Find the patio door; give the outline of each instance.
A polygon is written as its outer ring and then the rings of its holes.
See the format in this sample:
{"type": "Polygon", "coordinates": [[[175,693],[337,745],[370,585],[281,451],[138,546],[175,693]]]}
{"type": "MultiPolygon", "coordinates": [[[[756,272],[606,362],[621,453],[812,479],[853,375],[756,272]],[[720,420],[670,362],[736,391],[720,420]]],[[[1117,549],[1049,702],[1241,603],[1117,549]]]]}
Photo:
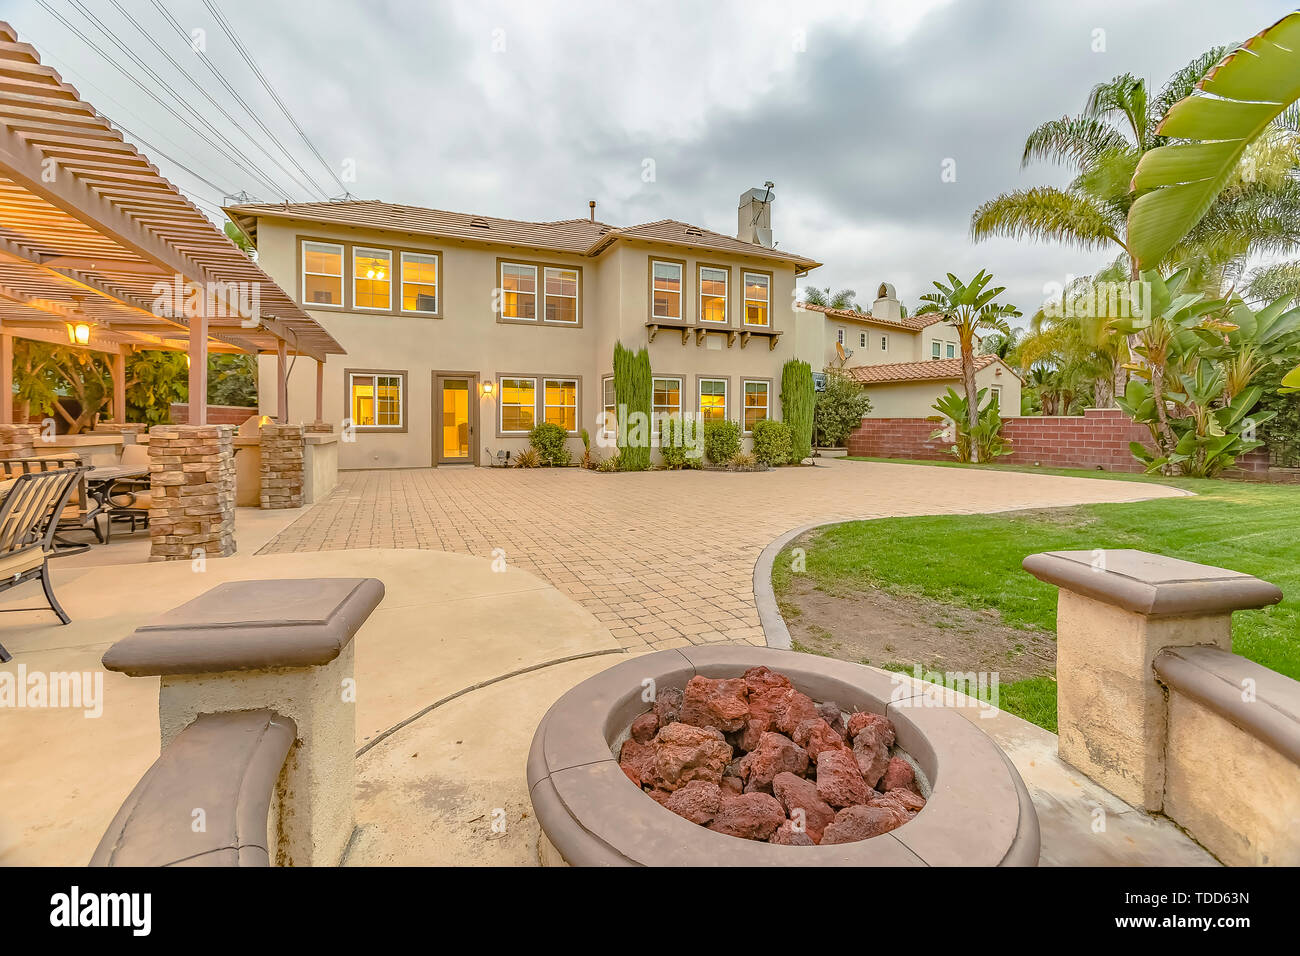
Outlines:
{"type": "Polygon", "coordinates": [[[476,449],[478,418],[478,398],[477,375],[472,373],[444,373],[434,372],[434,464],[471,464],[477,461],[476,449]]]}

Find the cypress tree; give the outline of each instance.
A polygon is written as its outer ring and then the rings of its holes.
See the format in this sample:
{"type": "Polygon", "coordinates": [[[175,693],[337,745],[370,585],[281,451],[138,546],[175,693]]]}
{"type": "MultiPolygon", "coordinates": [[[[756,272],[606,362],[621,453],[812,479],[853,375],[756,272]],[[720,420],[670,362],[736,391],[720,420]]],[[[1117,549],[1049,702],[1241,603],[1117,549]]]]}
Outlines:
{"type": "Polygon", "coordinates": [[[619,342],[615,345],[613,361],[615,401],[627,413],[627,428],[620,430],[618,439],[619,451],[619,465],[621,470],[646,470],[650,464],[652,393],[651,369],[648,350],[643,348],[634,353],[619,342]],[[639,411],[644,417],[636,417],[639,411]]]}
{"type": "Polygon", "coordinates": [[[783,419],[790,428],[792,441],[791,461],[797,463],[812,455],[813,420],[815,393],[812,369],[806,361],[791,359],[784,364],[782,373],[781,398],[783,419]]]}

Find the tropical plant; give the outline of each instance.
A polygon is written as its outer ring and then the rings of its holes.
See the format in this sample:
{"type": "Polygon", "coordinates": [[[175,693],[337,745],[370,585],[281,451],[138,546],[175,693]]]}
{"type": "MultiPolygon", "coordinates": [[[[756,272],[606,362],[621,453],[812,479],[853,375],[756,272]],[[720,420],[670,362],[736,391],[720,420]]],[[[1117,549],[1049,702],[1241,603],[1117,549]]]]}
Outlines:
{"type": "Polygon", "coordinates": [[[649,354],[645,347],[634,353],[619,342],[615,344],[613,360],[615,399],[621,410],[625,411],[628,427],[618,429],[619,464],[622,470],[639,471],[647,469],[650,465],[651,437],[648,430],[652,420],[652,384],[649,354]]]}
{"type": "Polygon", "coordinates": [[[570,464],[571,456],[567,445],[568,435],[564,428],[552,422],[540,422],[529,432],[529,440],[531,448],[536,451],[541,465],[555,467],[562,467],[570,464]]]}
{"type": "Polygon", "coordinates": [[[988,288],[992,275],[982,270],[967,284],[951,273],[947,273],[948,285],[934,280],[935,292],[921,295],[922,305],[918,314],[939,314],[957,331],[961,357],[964,389],[968,404],[968,424],[973,430],[978,423],[974,357],[974,339],[978,333],[987,331],[1011,334],[1007,319],[1020,316],[1020,311],[1010,304],[996,302],[997,297],[1004,291],[1005,287],[988,288]]]}
{"type": "Polygon", "coordinates": [[[741,438],[740,424],[734,421],[723,420],[705,422],[703,432],[704,455],[714,465],[726,465],[740,452],[741,438]]]}
{"type": "Polygon", "coordinates": [[[780,398],[782,406],[782,418],[789,428],[791,435],[790,461],[799,462],[811,456],[814,425],[814,411],[816,400],[815,386],[811,367],[807,362],[791,358],[783,365],[780,398]]]}
{"type": "Polygon", "coordinates": [[[1013,361],[1027,333],[1026,329],[1019,326],[1009,328],[1007,333],[997,332],[990,333],[982,338],[980,344],[980,353],[995,356],[1009,363],[1013,361]]]}
{"type": "Polygon", "coordinates": [[[619,456],[617,453],[599,461],[595,468],[596,472],[605,473],[620,471],[620,465],[619,456]]]}
{"type": "Polygon", "coordinates": [[[209,376],[208,399],[210,404],[254,408],[258,405],[257,360],[255,355],[241,353],[209,355],[209,376]]]}
{"type": "Polygon", "coordinates": [[[541,467],[542,463],[541,456],[535,447],[528,447],[518,452],[515,456],[513,460],[514,467],[519,468],[531,469],[541,467]]]}
{"type": "Polygon", "coordinates": [[[823,391],[815,393],[813,420],[813,436],[816,447],[841,447],[850,434],[861,425],[863,417],[869,413],[872,406],[869,398],[861,385],[841,371],[827,368],[825,372],[825,386],[823,391]]]}
{"type": "Polygon", "coordinates": [[[1001,418],[997,396],[993,395],[983,407],[979,406],[989,391],[981,388],[976,395],[976,406],[979,410],[972,425],[967,399],[949,387],[932,407],[948,420],[948,424],[932,433],[931,440],[940,439],[953,442],[950,452],[961,462],[988,462],[1011,452],[1011,443],[1002,434],[1003,422],[1001,418]]]}
{"type": "Polygon", "coordinates": [[[590,433],[586,428],[582,428],[579,433],[583,446],[583,453],[580,462],[580,466],[585,469],[590,469],[593,464],[590,433]]]}
{"type": "Polygon", "coordinates": [[[126,395],[129,421],[146,422],[150,425],[170,423],[170,405],[188,400],[188,369],[185,353],[154,350],[138,352],[128,357],[126,395]]]}
{"type": "Polygon", "coordinates": [[[752,432],[752,441],[753,453],[759,462],[771,466],[783,465],[792,461],[792,430],[786,422],[767,419],[755,422],[752,432]]]}
{"type": "Polygon", "coordinates": [[[813,286],[803,287],[803,296],[802,301],[807,304],[840,310],[852,311],[862,313],[863,311],[855,302],[856,294],[855,290],[845,288],[832,292],[830,287],[820,288],[813,286]]]}
{"type": "Polygon", "coordinates": [[[756,470],[760,466],[760,461],[754,454],[745,452],[738,452],[726,463],[730,469],[742,471],[756,470]]]}

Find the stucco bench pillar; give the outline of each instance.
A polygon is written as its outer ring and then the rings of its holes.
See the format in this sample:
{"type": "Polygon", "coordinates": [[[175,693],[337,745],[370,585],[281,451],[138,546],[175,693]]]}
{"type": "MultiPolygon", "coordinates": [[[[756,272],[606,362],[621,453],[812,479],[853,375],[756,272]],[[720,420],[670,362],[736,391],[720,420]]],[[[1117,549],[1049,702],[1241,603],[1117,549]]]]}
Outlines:
{"type": "Polygon", "coordinates": [[[383,582],[362,577],[228,582],[156,618],[110,648],[103,658],[105,668],[135,676],[160,676],[159,715],[163,750],[201,715],[267,709],[290,719],[297,734],[283,769],[274,860],[275,865],[336,865],[353,831],[355,709],[353,636],[383,598],[383,582]]]}
{"type": "Polygon", "coordinates": [[[1152,811],[1161,810],[1164,790],[1167,705],[1153,663],[1162,648],[1205,645],[1231,651],[1231,615],[1234,610],[1264,607],[1282,600],[1279,588],[1250,575],[1138,551],[1098,549],[1093,551],[1061,551],[1029,555],[1022,566],[1038,578],[1059,588],[1057,621],[1058,749],[1060,757],[1130,804],[1152,811]]]}

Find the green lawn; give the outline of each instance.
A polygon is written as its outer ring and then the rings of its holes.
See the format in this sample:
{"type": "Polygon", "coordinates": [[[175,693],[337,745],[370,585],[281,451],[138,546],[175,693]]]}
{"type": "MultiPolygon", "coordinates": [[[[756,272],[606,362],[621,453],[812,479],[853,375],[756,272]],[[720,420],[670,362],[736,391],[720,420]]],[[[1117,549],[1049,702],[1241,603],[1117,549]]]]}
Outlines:
{"type": "MultiPolygon", "coordinates": [[[[1287,596],[1279,606],[1234,615],[1234,651],[1297,680],[1300,676],[1300,488],[1214,480],[1170,479],[1096,472],[925,462],[943,467],[973,467],[1050,473],[1105,480],[1146,480],[1190,489],[1197,495],[1123,504],[1104,504],[1019,513],[902,518],[852,522],[823,530],[806,555],[807,572],[826,590],[878,588],[895,593],[919,595],[971,609],[996,608],[1008,625],[1054,633],[1056,590],[1021,569],[1022,558],[1031,553],[1059,549],[1133,548],[1250,573],[1278,585],[1287,596]]],[[[1043,696],[1051,682],[1030,680],[1002,687],[1004,708],[1055,730],[1054,692],[1048,709],[1043,696]]],[[[772,579],[779,598],[788,589],[790,560],[776,560],[772,579]]]]}

